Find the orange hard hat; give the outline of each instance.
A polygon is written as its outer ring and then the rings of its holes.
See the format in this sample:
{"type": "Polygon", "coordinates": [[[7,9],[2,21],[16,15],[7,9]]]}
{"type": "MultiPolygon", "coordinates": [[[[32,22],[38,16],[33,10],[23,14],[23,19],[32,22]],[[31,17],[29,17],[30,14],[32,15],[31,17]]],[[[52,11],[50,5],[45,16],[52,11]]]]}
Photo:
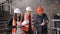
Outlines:
{"type": "Polygon", "coordinates": [[[38,7],[37,9],[37,13],[43,13],[43,11],[44,11],[42,7],[38,7]]]}

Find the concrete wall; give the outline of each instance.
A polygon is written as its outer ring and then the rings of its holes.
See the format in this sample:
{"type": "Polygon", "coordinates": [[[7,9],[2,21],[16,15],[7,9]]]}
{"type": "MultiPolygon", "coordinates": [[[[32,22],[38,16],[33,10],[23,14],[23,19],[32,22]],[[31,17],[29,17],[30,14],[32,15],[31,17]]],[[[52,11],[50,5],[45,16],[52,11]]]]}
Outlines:
{"type": "MultiPolygon", "coordinates": [[[[25,8],[28,6],[31,6],[33,10],[33,12],[31,13],[35,14],[36,12],[37,6],[43,6],[44,10],[44,11],[47,15],[49,19],[48,27],[50,30],[52,26],[54,26],[53,22],[51,20],[55,14],[56,13],[60,12],[60,0],[11,0],[13,1],[11,5],[13,9],[17,8],[17,7],[21,9],[22,13],[26,12],[25,8]]],[[[53,34],[51,32],[53,31],[49,30],[49,34],[53,34]]]]}
{"type": "MultiPolygon", "coordinates": [[[[43,6],[44,10],[44,11],[48,16],[49,19],[48,28],[51,29],[52,25],[53,27],[54,25],[51,20],[52,18],[55,14],[55,13],[60,12],[60,1],[58,0],[13,0],[12,6],[16,6],[14,8],[18,7],[23,11],[21,12],[25,12],[25,8],[28,6],[31,6],[33,10],[32,14],[33,13],[35,12],[36,13],[37,6],[43,6]]],[[[49,30],[49,34],[53,34],[51,32],[51,30],[49,30]]]]}
{"type": "Polygon", "coordinates": [[[0,4],[1,3],[5,1],[7,0],[0,0],[0,4]]]}

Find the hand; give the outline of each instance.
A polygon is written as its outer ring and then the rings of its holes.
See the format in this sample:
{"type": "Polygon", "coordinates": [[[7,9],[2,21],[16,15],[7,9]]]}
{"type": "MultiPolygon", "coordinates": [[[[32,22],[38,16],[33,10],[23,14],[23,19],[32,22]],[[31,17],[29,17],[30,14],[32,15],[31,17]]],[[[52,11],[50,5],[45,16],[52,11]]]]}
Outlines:
{"type": "Polygon", "coordinates": [[[45,25],[45,22],[44,22],[40,25],[43,26],[45,25]]]}

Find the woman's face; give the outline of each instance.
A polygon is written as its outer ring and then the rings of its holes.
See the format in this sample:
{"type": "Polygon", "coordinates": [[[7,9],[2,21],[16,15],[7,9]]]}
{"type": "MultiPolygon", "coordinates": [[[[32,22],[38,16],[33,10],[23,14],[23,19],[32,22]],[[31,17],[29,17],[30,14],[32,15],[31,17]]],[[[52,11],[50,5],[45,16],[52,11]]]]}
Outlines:
{"type": "Polygon", "coordinates": [[[18,12],[17,17],[18,17],[22,14],[20,14],[18,12]]]}
{"type": "Polygon", "coordinates": [[[18,13],[18,15],[16,12],[15,17],[16,18],[18,18],[21,14],[18,13]]]}
{"type": "Polygon", "coordinates": [[[17,14],[17,12],[14,16],[14,18],[15,20],[21,16],[21,14],[17,14]]]}

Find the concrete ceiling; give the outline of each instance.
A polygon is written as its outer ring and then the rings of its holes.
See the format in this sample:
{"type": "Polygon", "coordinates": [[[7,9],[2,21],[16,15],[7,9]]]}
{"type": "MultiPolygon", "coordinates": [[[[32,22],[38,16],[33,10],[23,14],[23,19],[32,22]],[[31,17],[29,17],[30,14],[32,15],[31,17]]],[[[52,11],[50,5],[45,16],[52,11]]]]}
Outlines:
{"type": "Polygon", "coordinates": [[[0,4],[1,3],[5,1],[7,0],[0,0],[0,4]]]}

